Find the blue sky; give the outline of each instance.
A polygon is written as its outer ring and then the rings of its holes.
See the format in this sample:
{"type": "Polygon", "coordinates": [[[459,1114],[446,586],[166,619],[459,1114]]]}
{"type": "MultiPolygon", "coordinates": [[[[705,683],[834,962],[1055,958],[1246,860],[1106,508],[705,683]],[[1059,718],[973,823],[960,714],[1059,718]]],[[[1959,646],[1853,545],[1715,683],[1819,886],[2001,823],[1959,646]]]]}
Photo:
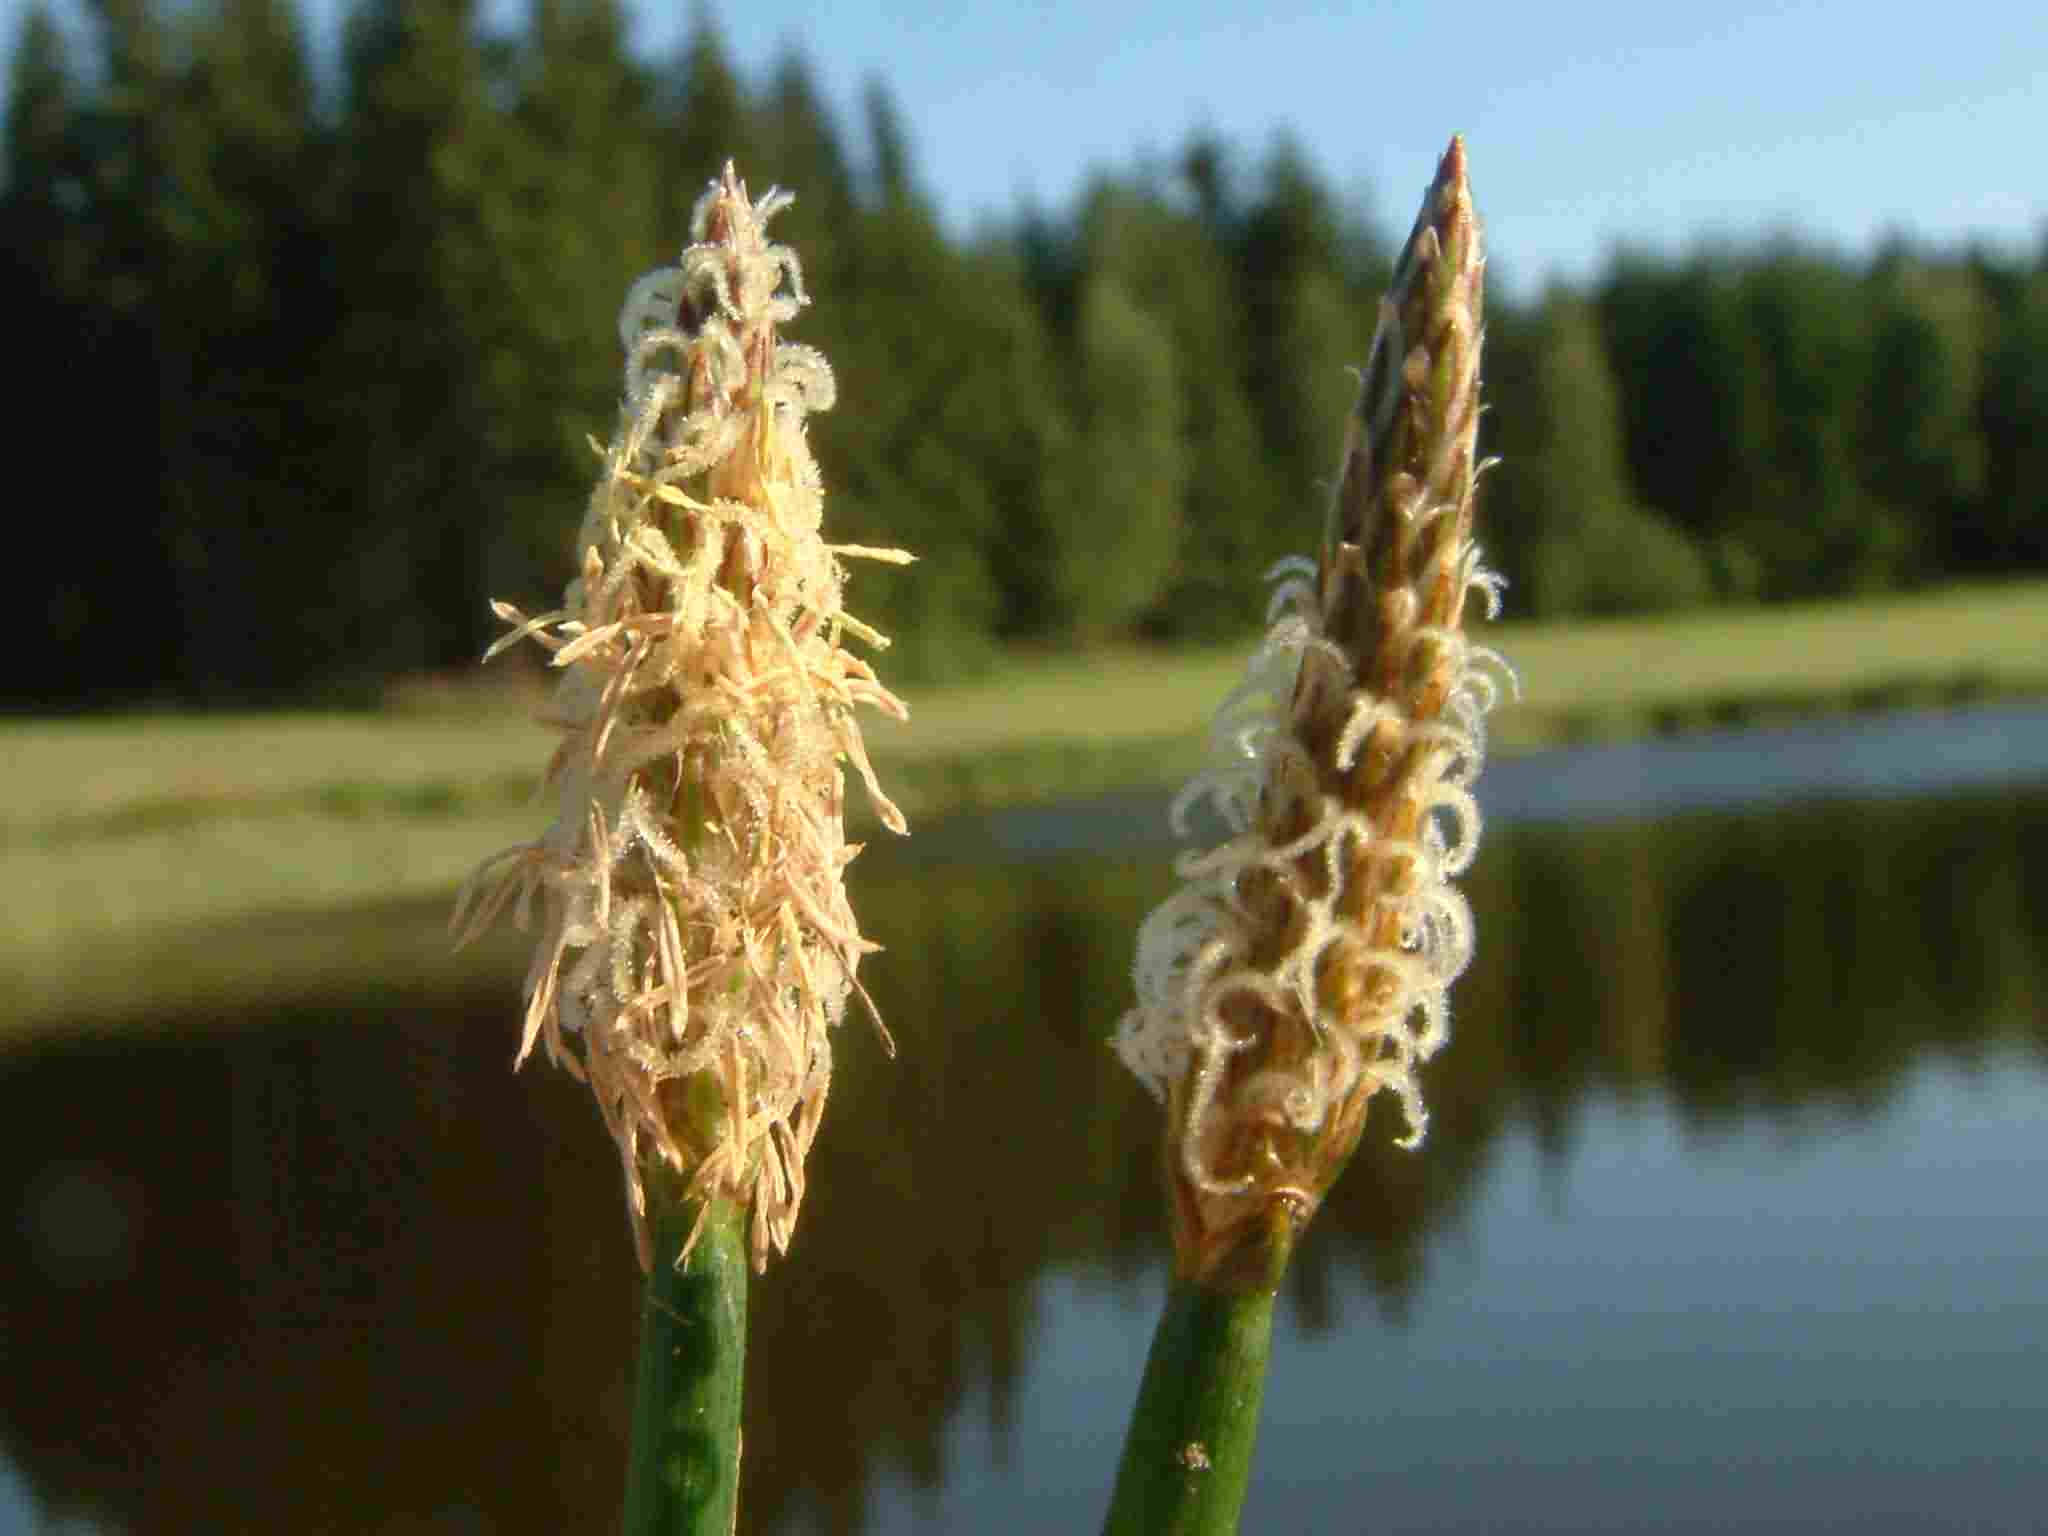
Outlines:
{"type": "MultiPolygon", "coordinates": [[[[1030,5],[912,0],[806,5],[780,0],[711,0],[737,65],[758,80],[788,42],[799,43],[851,131],[863,78],[880,73],[898,94],[923,187],[956,230],[1012,214],[1025,196],[1062,208],[1093,171],[1170,153],[1199,125],[1253,154],[1290,131],[1339,191],[1360,197],[1388,233],[1401,232],[1450,133],[1464,132],[1499,279],[1525,292],[1550,277],[1587,278],[1619,241],[1671,252],[1702,238],[1754,239],[1788,229],[1859,255],[1890,229],[1942,247],[1979,237],[2030,249],[2048,227],[2048,6],[2016,0],[1862,0],[1734,4],[1314,5],[1275,0],[1258,7],[1187,0],[1030,5]]],[[[650,57],[671,56],[688,28],[692,0],[638,7],[635,40],[650,57]]],[[[332,34],[340,0],[317,0],[309,9],[319,33],[332,34]]],[[[517,21],[525,0],[487,0],[491,18],[517,21]]],[[[0,0],[11,39],[22,0],[0,0]]]]}

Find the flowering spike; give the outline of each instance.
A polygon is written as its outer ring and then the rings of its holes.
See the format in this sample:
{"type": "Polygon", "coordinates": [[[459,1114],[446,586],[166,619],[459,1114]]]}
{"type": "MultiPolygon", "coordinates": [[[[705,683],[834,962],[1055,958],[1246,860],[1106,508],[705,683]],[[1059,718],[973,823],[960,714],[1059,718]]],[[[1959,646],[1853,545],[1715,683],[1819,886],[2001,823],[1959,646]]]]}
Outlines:
{"type": "Polygon", "coordinates": [[[1141,927],[1135,971],[1138,1004],[1121,1020],[1115,1045],[1136,1074],[1167,1104],[1175,1250],[1183,1275],[1225,1281],[1236,1268],[1265,1273],[1259,1253],[1307,1220],[1357,1145],[1371,1095],[1387,1088],[1403,1106],[1411,1146],[1425,1125],[1416,1070],[1448,1033],[1448,987],[1472,954],[1472,916],[1449,878],[1469,864],[1480,830],[1470,786],[1483,754],[1482,716],[1498,690],[1483,665],[1498,659],[1463,636],[1465,595],[1498,588],[1471,541],[1484,265],[1460,140],[1452,140],[1397,263],[1347,432],[1323,543],[1310,581],[1297,561],[1278,565],[1267,638],[1218,722],[1231,751],[1182,796],[1212,802],[1233,834],[1219,848],[1180,859],[1183,884],[1141,927]]]}
{"type": "Polygon", "coordinates": [[[803,1159],[816,1132],[830,1080],[829,1028],[840,1020],[867,951],[845,896],[842,758],[858,766],[886,826],[901,833],[905,821],[875,785],[854,711],[863,702],[901,719],[907,711],[839,641],[841,633],[874,634],[842,611],[842,553],[905,560],[898,552],[827,546],[821,536],[822,486],[805,438],[804,415],[832,405],[833,377],[821,354],[776,337],[806,302],[794,253],[767,240],[766,220],[789,200],[775,191],[755,205],[729,163],[698,204],[680,265],[646,275],[630,287],[619,322],[627,382],[618,425],[585,517],[563,611],[531,618],[501,603],[498,616],[545,647],[562,676],[546,719],[564,734],[548,773],[561,798],[557,822],[540,840],[490,860],[473,875],[457,908],[467,936],[517,894],[522,908],[543,897],[545,924],[527,986],[526,1041],[588,1080],[621,1155],[642,1265],[649,1263],[645,1178],[657,1162],[683,1176],[691,1197],[750,1206],[753,1264],[788,1246],[804,1186],[803,1159]]]}

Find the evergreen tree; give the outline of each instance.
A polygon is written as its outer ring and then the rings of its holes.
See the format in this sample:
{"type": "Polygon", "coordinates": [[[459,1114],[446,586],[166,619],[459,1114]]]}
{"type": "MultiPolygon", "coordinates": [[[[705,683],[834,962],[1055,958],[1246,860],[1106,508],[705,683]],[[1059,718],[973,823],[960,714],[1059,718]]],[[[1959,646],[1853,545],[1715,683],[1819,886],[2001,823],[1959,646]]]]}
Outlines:
{"type": "Polygon", "coordinates": [[[873,189],[877,202],[884,207],[911,202],[915,196],[910,166],[911,154],[900,111],[887,85],[878,77],[871,77],[864,88],[863,109],[870,147],[873,189]]]}
{"type": "Polygon", "coordinates": [[[346,115],[342,130],[341,220],[334,259],[349,308],[330,357],[329,431],[337,475],[360,475],[347,489],[355,520],[344,530],[339,628],[343,651],[369,671],[451,665],[479,654],[492,627],[488,609],[489,496],[500,476],[486,370],[486,338],[528,318],[507,312],[498,275],[497,236],[506,221],[505,124],[494,113],[471,0],[379,0],[355,19],[348,42],[346,115]]]}
{"type": "MultiPolygon", "coordinates": [[[[1534,506],[1530,479],[1545,436],[1540,411],[1539,367],[1545,338],[1542,307],[1511,304],[1504,295],[1487,294],[1482,411],[1478,444],[1480,462],[1487,467],[1479,479],[1481,542],[1488,566],[1504,578],[1508,611],[1523,617],[1536,611],[1532,601],[1534,551],[1546,531],[1540,511],[1534,506]]],[[[1622,421],[1617,411],[1616,430],[1619,436],[1622,421]]]]}
{"type": "MultiPolygon", "coordinates": [[[[120,523],[103,570],[83,587],[83,635],[90,652],[94,694],[110,698],[162,691],[178,678],[183,646],[175,573],[185,551],[169,503],[179,423],[166,412],[179,384],[180,366],[168,328],[175,291],[166,280],[174,222],[184,210],[165,161],[177,91],[172,37],[141,0],[107,0],[93,9],[101,54],[96,90],[78,100],[71,121],[77,175],[65,178],[63,192],[72,209],[73,265],[74,374],[119,402],[118,428],[123,444],[123,493],[112,504],[120,523]],[[135,647],[124,638],[140,631],[162,637],[157,646],[135,647]]],[[[79,463],[92,462],[98,448],[75,426],[58,426],[79,463]]]]}
{"type": "MultiPolygon", "coordinates": [[[[11,275],[58,293],[78,291],[85,274],[77,221],[86,201],[85,170],[77,133],[81,91],[63,34],[47,9],[39,5],[26,12],[12,51],[4,124],[6,160],[0,176],[0,212],[9,236],[0,254],[11,275]]],[[[11,283],[0,300],[20,298],[11,283]]]]}
{"type": "Polygon", "coordinates": [[[1872,511],[1857,477],[1854,444],[1856,410],[1866,388],[1869,342],[1859,284],[1839,266],[1788,248],[1748,267],[1742,287],[1752,333],[1756,338],[1769,405],[1765,479],[1760,493],[1737,524],[1736,533],[1763,568],[1765,596],[1800,597],[1844,592],[1871,583],[1899,555],[1894,534],[1872,511]]]}
{"type": "Polygon", "coordinates": [[[1985,493],[1987,457],[1978,411],[1992,317],[1988,301],[1967,270],[1942,272],[1912,259],[1881,263],[1868,280],[1872,318],[1871,356],[1864,394],[1856,419],[1855,459],[1876,524],[1871,553],[1880,558],[1866,574],[1887,586],[1929,576],[1928,563],[1947,550],[1951,530],[1975,516],[1985,493]]]}
{"type": "Polygon", "coordinates": [[[1742,304],[1731,263],[1701,255],[1674,269],[1624,252],[1601,284],[1596,300],[1606,351],[1619,390],[1629,481],[1646,504],[1706,549],[1718,592],[1732,596],[1755,595],[1764,580],[1758,557],[1739,532],[1767,498],[1768,409],[1757,342],[1742,304]]]}
{"type": "Polygon", "coordinates": [[[2048,265],[2016,280],[1998,307],[1995,341],[1986,360],[1985,381],[1979,415],[1987,448],[1985,487],[1975,516],[1959,519],[1950,529],[1947,552],[1954,568],[1974,574],[2048,571],[2048,360],[2048,265]]]}
{"type": "Polygon", "coordinates": [[[744,170],[754,120],[751,105],[731,64],[724,40],[706,0],[698,0],[690,34],[670,76],[674,83],[657,101],[657,163],[660,180],[660,217],[665,239],[675,242],[686,233],[690,215],[709,182],[716,178],[727,159],[740,161],[744,170]]]}
{"type": "Polygon", "coordinates": [[[1086,641],[1122,632],[1165,584],[1178,535],[1187,471],[1186,443],[1173,345],[1165,327],[1133,299],[1111,271],[1097,270],[1087,281],[1078,318],[1076,402],[1079,408],[1076,450],[1056,494],[1060,506],[1052,524],[1059,537],[1050,601],[1054,632],[1086,641]]]}
{"type": "MultiPolygon", "coordinates": [[[[1110,281],[1147,317],[1164,347],[1158,377],[1172,377],[1179,397],[1172,419],[1177,440],[1168,477],[1179,502],[1172,518],[1142,520],[1156,538],[1171,532],[1170,565],[1157,576],[1144,626],[1155,635],[1239,633],[1255,620],[1262,600],[1257,578],[1274,556],[1261,513],[1274,489],[1262,461],[1257,425],[1242,383],[1249,363],[1227,255],[1199,216],[1177,211],[1158,191],[1143,185],[1103,183],[1091,195],[1082,217],[1083,238],[1077,286],[1110,281]]],[[[1071,348],[1084,370],[1087,334],[1078,308],[1064,318],[1071,348]]],[[[1090,432],[1086,406],[1076,428],[1090,432]]],[[[1093,391],[1084,387],[1076,401],[1092,400],[1093,391]]],[[[1087,439],[1110,447],[1097,431],[1087,439]]],[[[1090,498],[1075,501],[1077,517],[1090,498]]]]}
{"type": "Polygon", "coordinates": [[[1682,533],[1635,502],[1627,478],[1616,387],[1590,309],[1572,296],[1554,293],[1547,301],[1525,386],[1505,408],[1496,395],[1496,415],[1504,415],[1500,448],[1503,459],[1490,492],[1490,522],[1512,526],[1521,545],[1518,562],[1526,611],[1545,616],[1636,611],[1682,606],[1703,600],[1711,587],[1703,559],[1682,533]]]}
{"type": "Polygon", "coordinates": [[[1192,199],[1194,215],[1210,239],[1221,247],[1230,241],[1236,218],[1231,182],[1230,158],[1228,148],[1210,132],[1198,132],[1190,136],[1180,156],[1180,175],[1192,199]]]}
{"type": "Polygon", "coordinates": [[[765,159],[765,169],[779,182],[801,187],[805,198],[817,205],[837,209],[851,208],[857,200],[857,184],[830,111],[802,54],[792,49],[785,52],[776,66],[766,99],[758,114],[760,125],[756,154],[765,159]]]}
{"type": "Polygon", "coordinates": [[[1016,531],[1033,523],[1061,439],[1042,334],[1016,273],[988,252],[964,256],[950,248],[928,214],[901,203],[860,217],[857,262],[845,291],[824,295],[794,335],[825,348],[838,376],[841,405],[812,428],[818,456],[833,501],[828,514],[848,542],[900,545],[917,553],[919,564],[909,572],[880,566],[855,572],[864,596],[855,604],[896,639],[891,664],[897,675],[932,675],[971,668],[983,660],[1002,612],[996,572],[1009,566],[1016,531]]]}
{"type": "Polygon", "coordinates": [[[332,546],[319,527],[332,514],[310,354],[339,321],[339,302],[324,255],[331,214],[325,203],[325,154],[314,129],[309,61],[295,14],[285,0],[225,0],[185,18],[184,61],[163,152],[175,203],[164,225],[163,318],[168,444],[165,491],[176,540],[176,587],[183,634],[182,681],[186,693],[231,695],[301,683],[331,665],[331,634],[305,599],[306,571],[323,568],[332,546]]]}
{"type": "Polygon", "coordinates": [[[539,0],[517,61],[517,97],[508,117],[492,201],[496,214],[490,271],[473,277],[496,294],[478,344],[495,477],[483,508],[489,590],[547,603],[568,577],[579,507],[595,465],[588,439],[607,436],[619,393],[619,356],[611,344],[621,297],[640,272],[675,261],[687,232],[661,226],[652,87],[628,54],[628,17],[618,0],[539,0]]]}
{"type": "Polygon", "coordinates": [[[801,254],[808,286],[822,295],[840,296],[854,269],[850,244],[855,229],[859,190],[837,129],[803,58],[792,50],[778,63],[766,97],[755,112],[758,128],[748,156],[749,176],[795,191],[796,203],[778,219],[778,237],[801,254]]]}
{"type": "Polygon", "coordinates": [[[1302,509],[1322,504],[1335,463],[1334,447],[1357,389],[1356,373],[1369,353],[1375,325],[1377,292],[1357,291],[1348,281],[1338,212],[1296,146],[1282,142],[1260,173],[1258,194],[1246,211],[1234,254],[1246,345],[1244,383],[1269,472],[1269,494],[1246,512],[1264,523],[1256,549],[1262,561],[1301,551],[1302,509]]]}
{"type": "MultiPolygon", "coordinates": [[[[82,90],[63,35],[48,11],[39,6],[27,12],[13,50],[6,102],[4,180],[0,180],[0,322],[11,342],[51,376],[114,381],[106,315],[90,293],[99,261],[90,196],[95,174],[81,143],[82,90]]],[[[137,563],[133,549],[107,550],[105,566],[93,579],[74,562],[47,560],[25,564],[26,653],[7,672],[6,697],[35,701],[73,697],[103,686],[124,663],[94,646],[95,634],[109,634],[118,615],[108,607],[110,583],[128,586],[137,563]]],[[[58,389],[25,390],[12,406],[14,433],[72,465],[93,462],[94,450],[79,437],[77,401],[58,389]]]]}

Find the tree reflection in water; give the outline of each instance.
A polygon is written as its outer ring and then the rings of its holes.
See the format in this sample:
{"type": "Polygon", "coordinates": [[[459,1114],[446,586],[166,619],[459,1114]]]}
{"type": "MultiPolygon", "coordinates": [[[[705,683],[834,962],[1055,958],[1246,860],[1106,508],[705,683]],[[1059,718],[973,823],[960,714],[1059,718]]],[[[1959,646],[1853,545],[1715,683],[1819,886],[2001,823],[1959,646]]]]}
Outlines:
{"type": "MultiPolygon", "coordinates": [[[[0,1060],[0,1134],[5,1136],[4,1448],[48,1507],[93,1509],[130,1531],[220,1529],[561,1531],[611,1525],[622,1472],[635,1276],[610,1151],[577,1086],[547,1072],[510,1076],[506,997],[414,994],[284,1007],[268,1019],[182,1019],[160,1036],[52,1043],[0,1060]]],[[[1815,1112],[1871,1114],[1929,1052],[1972,1057],[2005,1040],[2043,1048],[2048,948],[2048,795],[2031,794],[1507,832],[1477,869],[1472,895],[1487,942],[1459,991],[1455,1046],[1428,1069],[1433,1129],[1420,1155],[1371,1135],[1293,1267],[1295,1315],[1309,1328],[1336,1327],[1357,1274],[1393,1319],[1426,1286],[1430,1234],[1458,1221],[1505,1132],[1525,1126],[1558,1158],[1593,1098],[1661,1094],[1702,1132],[1759,1114],[1795,1129],[1815,1112]]],[[[1101,1041],[1127,999],[1130,932],[1164,887],[1164,870],[1079,861],[1000,869],[876,859],[858,896],[887,952],[863,969],[903,1048],[893,1065],[850,1024],[795,1253],[755,1289],[742,1523],[766,1531],[801,1509],[830,1531],[858,1531],[871,1486],[900,1467],[921,1487],[943,1483],[943,1430],[962,1402],[984,1387],[1000,1443],[1042,1330],[1038,1289],[1052,1267],[1093,1269],[1131,1295],[1164,1252],[1154,1182],[1158,1117],[1101,1041]]]]}

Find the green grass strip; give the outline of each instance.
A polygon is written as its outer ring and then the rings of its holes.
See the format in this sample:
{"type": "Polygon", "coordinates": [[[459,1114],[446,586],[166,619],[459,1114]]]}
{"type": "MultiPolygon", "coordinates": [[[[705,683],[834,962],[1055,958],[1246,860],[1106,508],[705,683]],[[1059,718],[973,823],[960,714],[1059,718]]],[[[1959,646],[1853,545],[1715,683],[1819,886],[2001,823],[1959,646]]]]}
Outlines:
{"type": "Polygon", "coordinates": [[[681,1181],[663,1168],[648,1175],[647,1190],[655,1256],[645,1292],[623,1528],[626,1536],[731,1536],[737,1510],[748,1269],[744,1213],[733,1201],[713,1200],[688,1261],[678,1265],[678,1257],[698,1217],[699,1205],[683,1198],[681,1181]]]}

